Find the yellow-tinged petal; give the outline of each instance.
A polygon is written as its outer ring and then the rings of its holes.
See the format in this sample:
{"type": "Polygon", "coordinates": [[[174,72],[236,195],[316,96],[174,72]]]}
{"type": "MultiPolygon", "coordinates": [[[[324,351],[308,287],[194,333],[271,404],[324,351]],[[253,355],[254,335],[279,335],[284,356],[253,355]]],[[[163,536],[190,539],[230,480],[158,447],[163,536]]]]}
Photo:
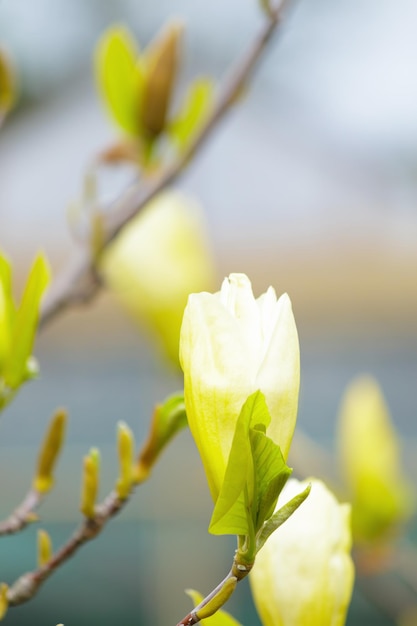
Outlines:
{"type": "Polygon", "coordinates": [[[277,509],[305,488],[310,481],[312,488],[309,496],[282,526],[271,535],[257,556],[255,564],[249,576],[256,607],[264,626],[343,626],[351,596],[354,577],[353,563],[349,553],[351,546],[350,519],[350,507],[346,504],[340,504],[322,482],[314,479],[302,482],[290,478],[279,498],[277,509]]]}
{"type": "Polygon", "coordinates": [[[52,556],[53,552],[52,547],[52,542],[49,534],[44,530],[40,529],[38,532],[38,567],[42,567],[49,561],[52,556]]]}
{"type": "Polygon", "coordinates": [[[165,192],[152,201],[141,214],[136,217],[103,255],[101,267],[107,283],[136,321],[159,338],[166,354],[174,363],[178,364],[179,335],[185,306],[189,293],[212,288],[214,281],[213,259],[210,254],[202,213],[199,207],[185,196],[175,192],[165,192]]]}
{"type": "Polygon", "coordinates": [[[45,493],[49,491],[53,485],[54,480],[53,473],[55,466],[58,457],[64,441],[67,416],[65,410],[58,410],[55,414],[52,419],[45,437],[39,454],[36,474],[34,480],[33,487],[41,493],[45,493]]]}
{"type": "Polygon", "coordinates": [[[190,295],[184,314],[180,345],[180,358],[184,373],[186,409],[190,428],[202,458],[213,499],[216,501],[223,479],[238,416],[243,405],[249,395],[258,390],[263,392],[272,418],[267,433],[280,447],[286,459],[296,421],[299,384],[299,348],[297,332],[289,298],[286,293],[277,300],[274,290],[270,288],[263,296],[255,300],[249,279],[244,274],[232,274],[223,284],[220,292],[215,294],[203,293],[190,295]]]}
{"type": "Polygon", "coordinates": [[[354,537],[356,541],[373,541],[383,539],[400,523],[407,519],[413,511],[414,500],[412,487],[407,480],[402,467],[400,443],[380,388],[372,377],[361,377],[353,382],[348,388],[343,399],[340,413],[338,433],[338,447],[341,470],[347,486],[352,504],[352,514],[354,537]]]}

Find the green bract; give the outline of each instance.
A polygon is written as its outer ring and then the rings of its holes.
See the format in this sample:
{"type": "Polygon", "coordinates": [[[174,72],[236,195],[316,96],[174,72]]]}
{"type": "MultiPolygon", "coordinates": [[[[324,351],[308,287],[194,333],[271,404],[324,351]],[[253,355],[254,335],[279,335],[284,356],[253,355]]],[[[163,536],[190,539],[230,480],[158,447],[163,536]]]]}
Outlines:
{"type": "Polygon", "coordinates": [[[49,281],[49,271],[47,263],[42,254],[37,257],[31,269],[19,307],[15,305],[12,294],[10,264],[4,256],[0,254],[0,409],[4,408],[22,383],[34,377],[37,373],[37,365],[32,356],[32,352],[38,320],[40,300],[49,281]]]}
{"type": "Polygon", "coordinates": [[[245,403],[239,416],[222,487],[216,502],[209,530],[214,534],[230,534],[254,536],[273,512],[280,492],[291,472],[285,463],[279,447],[265,433],[271,421],[264,395],[258,391],[251,395],[245,403]]]}

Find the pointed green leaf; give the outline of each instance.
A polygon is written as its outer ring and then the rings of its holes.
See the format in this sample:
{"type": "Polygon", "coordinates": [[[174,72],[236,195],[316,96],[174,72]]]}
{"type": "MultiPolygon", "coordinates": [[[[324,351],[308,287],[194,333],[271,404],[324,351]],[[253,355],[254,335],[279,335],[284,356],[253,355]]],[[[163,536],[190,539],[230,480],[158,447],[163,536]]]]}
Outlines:
{"type": "Polygon", "coordinates": [[[139,128],[139,113],[137,109],[137,102],[139,97],[141,80],[143,75],[142,66],[138,61],[138,52],[134,41],[129,31],[121,26],[115,26],[105,32],[99,42],[96,49],[95,68],[97,82],[103,98],[110,112],[117,123],[130,135],[137,136],[139,128]]]}
{"type": "MultiPolygon", "coordinates": [[[[215,614],[210,617],[202,619],[201,622],[202,626],[241,626],[241,624],[228,613],[220,608],[215,614]]],[[[199,592],[191,589],[187,589],[186,592],[193,602],[195,608],[198,604],[205,598],[199,592]]]]}
{"type": "Polygon", "coordinates": [[[176,394],[169,397],[163,404],[156,407],[153,416],[150,430],[147,439],[140,452],[137,467],[137,471],[136,482],[141,482],[147,478],[156,460],[162,451],[179,431],[187,426],[187,419],[183,394],[176,394]]]}
{"type": "Polygon", "coordinates": [[[223,483],[213,513],[209,528],[209,532],[213,534],[226,534],[251,535],[253,528],[253,524],[256,514],[253,507],[255,496],[255,483],[252,452],[249,434],[250,427],[266,429],[270,422],[270,416],[264,395],[258,391],[248,397],[242,408],[238,419],[223,483]]]}
{"type": "Polygon", "coordinates": [[[192,141],[197,134],[208,115],[212,106],[214,97],[214,89],[213,80],[206,78],[199,78],[192,83],[189,88],[184,102],[178,114],[177,118],[172,121],[169,127],[168,131],[171,138],[176,144],[180,151],[184,151],[192,141]]]}
{"type": "Polygon", "coordinates": [[[187,418],[185,410],[185,406],[183,393],[178,393],[167,398],[163,404],[157,407],[157,411],[156,428],[158,436],[158,451],[161,451],[174,436],[181,430],[187,426],[187,418]]]}
{"type": "Polygon", "coordinates": [[[31,355],[35,336],[39,313],[39,307],[41,298],[49,281],[49,270],[47,262],[43,255],[39,255],[35,260],[30,272],[23,295],[20,306],[16,312],[9,355],[4,365],[4,370],[3,374],[6,383],[10,388],[15,389],[32,373],[27,371],[27,361],[31,355]]]}
{"type": "Polygon", "coordinates": [[[274,510],[279,495],[287,480],[291,473],[291,469],[286,465],[279,446],[275,443],[261,431],[252,429],[250,432],[250,440],[255,471],[256,497],[256,508],[255,531],[257,531],[272,514],[274,510]]]}
{"type": "Polygon", "coordinates": [[[309,484],[305,490],[293,498],[276,512],[264,525],[257,539],[257,553],[262,548],[269,536],[293,514],[298,507],[302,504],[309,494],[311,490],[311,485],[309,484]]]}

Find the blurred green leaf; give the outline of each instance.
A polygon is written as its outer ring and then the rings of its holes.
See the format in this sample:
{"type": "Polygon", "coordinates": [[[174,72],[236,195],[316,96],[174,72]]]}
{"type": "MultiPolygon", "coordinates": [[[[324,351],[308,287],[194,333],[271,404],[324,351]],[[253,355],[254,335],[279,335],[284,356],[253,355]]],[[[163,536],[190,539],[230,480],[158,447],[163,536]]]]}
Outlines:
{"type": "Polygon", "coordinates": [[[212,80],[207,78],[199,78],[192,83],[189,88],[184,102],[178,114],[177,118],[172,121],[168,129],[170,137],[175,143],[181,152],[185,151],[199,131],[212,107],[214,92],[214,85],[212,80]]]}
{"type": "Polygon", "coordinates": [[[42,296],[49,281],[49,268],[46,260],[43,255],[39,255],[35,260],[28,278],[20,306],[17,310],[13,328],[10,350],[7,360],[4,365],[3,375],[6,385],[15,390],[28,376],[31,372],[27,370],[29,357],[31,356],[38,319],[40,302],[42,296]]]}
{"type": "Polygon", "coordinates": [[[156,460],[162,451],[179,431],[187,426],[187,419],[185,410],[184,397],[182,393],[178,393],[167,398],[165,402],[155,408],[148,437],[139,455],[137,470],[136,482],[140,482],[147,478],[156,460]]]}
{"type": "Polygon", "coordinates": [[[143,79],[143,71],[134,39],[126,28],[118,25],[107,30],[103,35],[96,48],[95,69],[97,82],[103,98],[111,114],[124,131],[130,135],[137,136],[139,132],[139,112],[137,108],[141,89],[141,83],[143,79]]]}

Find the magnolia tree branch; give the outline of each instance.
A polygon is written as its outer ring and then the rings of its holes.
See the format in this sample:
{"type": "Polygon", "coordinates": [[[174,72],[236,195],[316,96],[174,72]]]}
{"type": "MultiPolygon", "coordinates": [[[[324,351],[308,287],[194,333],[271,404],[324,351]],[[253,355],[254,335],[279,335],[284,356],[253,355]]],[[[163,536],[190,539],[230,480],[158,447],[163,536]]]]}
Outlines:
{"type": "MultiPolygon", "coordinates": [[[[221,90],[219,96],[211,113],[190,147],[171,164],[152,180],[142,181],[131,188],[114,206],[114,210],[104,221],[103,249],[109,245],[129,222],[156,195],[180,176],[182,172],[226,114],[237,99],[250,79],[268,44],[280,23],[287,0],[283,0],[278,6],[269,10],[265,23],[250,47],[232,69],[221,90]]],[[[91,301],[101,289],[102,284],[93,253],[85,246],[78,251],[73,261],[52,285],[44,301],[40,319],[40,328],[44,326],[69,307],[91,301]]]]}
{"type": "Polygon", "coordinates": [[[0,522],[0,536],[9,534],[13,534],[25,528],[29,524],[38,520],[35,510],[39,507],[44,497],[40,492],[33,488],[31,488],[21,503],[8,518],[0,522]]]}
{"type": "Polygon", "coordinates": [[[34,571],[25,573],[16,580],[9,588],[7,592],[8,606],[16,606],[26,602],[34,597],[45,580],[48,578],[76,552],[82,545],[96,537],[103,529],[107,522],[123,509],[129,498],[121,499],[116,492],[112,492],[96,509],[96,515],[92,518],[85,518],[83,522],[70,539],[43,565],[34,571]]]}

